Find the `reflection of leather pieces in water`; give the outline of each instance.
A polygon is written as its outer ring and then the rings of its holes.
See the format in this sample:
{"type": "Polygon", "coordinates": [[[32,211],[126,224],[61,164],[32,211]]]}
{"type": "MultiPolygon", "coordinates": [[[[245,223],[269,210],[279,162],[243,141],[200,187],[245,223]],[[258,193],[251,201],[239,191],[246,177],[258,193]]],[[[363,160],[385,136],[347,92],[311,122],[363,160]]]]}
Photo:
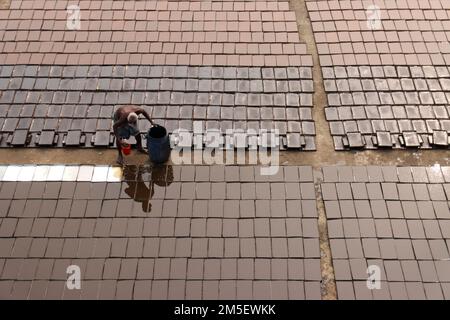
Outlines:
{"type": "Polygon", "coordinates": [[[153,166],[152,169],[151,182],[161,187],[162,187],[170,185],[173,181],[174,177],[173,172],[173,167],[170,165],[164,165],[160,166],[156,165],[158,166],[153,166]]]}
{"type": "Polygon", "coordinates": [[[151,167],[149,166],[140,166],[139,165],[137,174],[142,180],[147,182],[151,180],[151,167]]]}
{"type": "Polygon", "coordinates": [[[131,199],[138,203],[141,203],[143,211],[147,213],[151,211],[151,206],[149,203],[153,195],[154,191],[151,185],[151,182],[145,182],[141,180],[137,181],[125,181],[124,183],[129,184],[125,191],[129,195],[131,199]]]}
{"type": "Polygon", "coordinates": [[[152,205],[150,201],[148,200],[142,202],[142,210],[146,213],[152,212],[151,211],[152,205]]]}
{"type": "Polygon", "coordinates": [[[133,166],[125,166],[124,169],[124,180],[122,183],[127,185],[124,190],[127,195],[136,202],[141,203],[142,209],[146,213],[151,210],[151,206],[149,203],[154,191],[151,185],[151,182],[147,182],[142,179],[142,174],[141,167],[133,166]]]}
{"type": "Polygon", "coordinates": [[[145,166],[125,166],[123,173],[124,180],[123,183],[128,184],[124,191],[132,199],[136,202],[141,204],[143,212],[148,213],[151,211],[152,207],[151,200],[154,194],[154,185],[161,187],[169,186],[174,181],[173,167],[165,165],[158,165],[153,167],[145,166]]]}
{"type": "Polygon", "coordinates": [[[174,177],[173,172],[173,167],[170,165],[139,166],[134,165],[124,166],[123,175],[124,181],[150,181],[155,183],[161,186],[170,185],[173,181],[174,177]]]}
{"type": "Polygon", "coordinates": [[[151,199],[154,193],[154,191],[150,184],[152,183],[148,183],[149,185],[148,187],[145,181],[138,181],[136,185],[136,188],[134,197],[133,197],[135,201],[141,202],[143,201],[147,201],[151,199]]]}
{"type": "MultiPolygon", "coordinates": [[[[151,198],[152,194],[151,193],[152,191],[149,185],[148,187],[144,181],[135,182],[137,181],[131,181],[129,180],[122,183],[126,185],[123,190],[127,196],[137,202],[147,201],[151,198]]],[[[150,185],[151,184],[147,182],[147,184],[149,184],[150,185]]]]}
{"type": "Polygon", "coordinates": [[[136,181],[138,176],[139,169],[137,166],[131,165],[127,165],[129,166],[124,166],[123,171],[123,179],[126,181],[136,181]]]}

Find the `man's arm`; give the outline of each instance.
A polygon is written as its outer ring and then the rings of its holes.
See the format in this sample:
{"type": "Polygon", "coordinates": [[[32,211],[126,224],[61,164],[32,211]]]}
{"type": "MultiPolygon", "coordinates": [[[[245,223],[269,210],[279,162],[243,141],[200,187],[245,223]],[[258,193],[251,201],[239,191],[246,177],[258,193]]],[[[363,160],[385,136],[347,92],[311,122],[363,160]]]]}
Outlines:
{"type": "Polygon", "coordinates": [[[139,110],[142,115],[153,125],[154,125],[154,123],[147,112],[143,109],[141,109],[139,110]]]}

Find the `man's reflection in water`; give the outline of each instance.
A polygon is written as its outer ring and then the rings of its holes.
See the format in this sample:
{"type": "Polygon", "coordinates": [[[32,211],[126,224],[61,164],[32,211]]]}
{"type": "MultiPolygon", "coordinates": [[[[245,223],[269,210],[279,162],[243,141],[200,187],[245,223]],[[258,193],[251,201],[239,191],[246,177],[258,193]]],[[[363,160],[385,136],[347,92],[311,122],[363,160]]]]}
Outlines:
{"type": "Polygon", "coordinates": [[[131,166],[125,166],[123,173],[125,181],[129,186],[124,190],[126,194],[137,202],[142,203],[142,210],[147,213],[151,211],[151,205],[150,201],[154,194],[155,185],[162,187],[170,185],[173,181],[173,169],[171,165],[154,165],[153,167],[147,166],[143,167],[131,166]]]}

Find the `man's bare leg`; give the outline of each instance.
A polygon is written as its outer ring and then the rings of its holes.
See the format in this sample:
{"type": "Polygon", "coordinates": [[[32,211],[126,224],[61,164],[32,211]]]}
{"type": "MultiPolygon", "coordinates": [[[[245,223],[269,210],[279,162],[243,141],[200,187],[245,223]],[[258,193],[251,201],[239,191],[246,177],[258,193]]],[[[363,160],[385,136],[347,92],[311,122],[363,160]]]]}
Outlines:
{"type": "Polygon", "coordinates": [[[135,137],[137,145],[137,151],[138,151],[142,153],[147,153],[147,151],[143,148],[142,143],[142,139],[140,134],[136,135],[135,137]]]}
{"type": "Polygon", "coordinates": [[[121,165],[125,164],[124,163],[123,155],[121,151],[121,148],[120,141],[117,141],[117,145],[118,155],[116,162],[121,165]]]}

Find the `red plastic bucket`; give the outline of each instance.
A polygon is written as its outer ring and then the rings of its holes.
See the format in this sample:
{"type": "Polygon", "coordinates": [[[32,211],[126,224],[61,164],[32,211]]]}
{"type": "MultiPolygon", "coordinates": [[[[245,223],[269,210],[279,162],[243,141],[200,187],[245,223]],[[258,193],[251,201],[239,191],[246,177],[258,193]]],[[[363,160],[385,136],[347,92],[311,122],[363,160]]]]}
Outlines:
{"type": "Polygon", "coordinates": [[[129,155],[131,152],[131,145],[126,143],[123,143],[121,149],[123,154],[125,155],[129,155]]]}

